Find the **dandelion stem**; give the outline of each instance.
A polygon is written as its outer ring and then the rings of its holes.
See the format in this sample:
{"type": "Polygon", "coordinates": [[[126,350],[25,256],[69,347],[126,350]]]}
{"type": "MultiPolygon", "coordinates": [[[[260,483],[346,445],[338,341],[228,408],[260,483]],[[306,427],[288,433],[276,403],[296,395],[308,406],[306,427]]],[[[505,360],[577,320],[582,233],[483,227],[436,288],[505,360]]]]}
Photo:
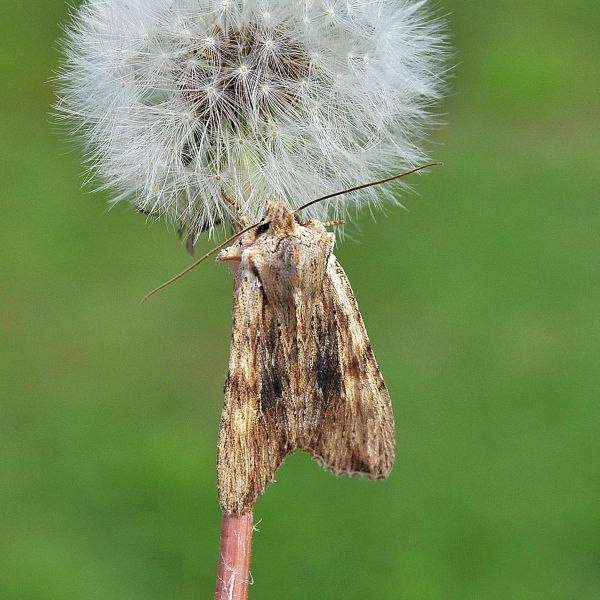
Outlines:
{"type": "Polygon", "coordinates": [[[216,587],[215,600],[246,600],[248,596],[249,573],[251,550],[251,543],[253,528],[253,518],[252,509],[249,512],[238,516],[224,514],[222,524],[220,543],[220,551],[216,587]]]}

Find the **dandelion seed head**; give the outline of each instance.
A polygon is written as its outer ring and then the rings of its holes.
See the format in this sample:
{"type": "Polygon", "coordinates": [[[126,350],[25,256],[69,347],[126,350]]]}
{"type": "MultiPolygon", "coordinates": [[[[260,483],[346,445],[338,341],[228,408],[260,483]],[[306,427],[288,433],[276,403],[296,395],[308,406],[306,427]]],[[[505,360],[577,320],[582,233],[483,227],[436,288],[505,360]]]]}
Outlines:
{"type": "MultiPolygon", "coordinates": [[[[65,56],[61,70],[58,110],[85,138],[87,163],[114,194],[114,202],[127,200],[146,213],[169,218],[193,233],[213,229],[218,222],[233,223],[240,217],[227,196],[250,221],[261,219],[271,199],[282,199],[295,208],[316,197],[416,165],[427,158],[419,145],[432,119],[431,108],[443,95],[446,46],[440,23],[429,15],[427,0],[364,0],[358,1],[281,0],[86,0],[74,14],[64,42],[65,56]]],[[[324,220],[342,217],[350,207],[379,202],[392,192],[372,189],[327,204],[313,205],[306,216],[324,220]]]]}

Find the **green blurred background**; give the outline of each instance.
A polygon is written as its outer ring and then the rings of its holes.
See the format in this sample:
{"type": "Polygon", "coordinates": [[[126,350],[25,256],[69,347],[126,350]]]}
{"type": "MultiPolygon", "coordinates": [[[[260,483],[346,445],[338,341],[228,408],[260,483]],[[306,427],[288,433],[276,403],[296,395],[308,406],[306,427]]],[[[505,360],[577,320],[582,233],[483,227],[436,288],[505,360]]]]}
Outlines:
{"type": "MultiPolygon", "coordinates": [[[[353,228],[361,233],[338,247],[338,254],[351,279],[394,402],[398,433],[398,462],[388,483],[335,479],[301,454],[290,458],[255,510],[261,522],[254,541],[252,598],[284,599],[585,599],[600,598],[600,205],[599,201],[600,7],[597,1],[444,0],[457,55],[452,94],[443,107],[448,125],[434,133],[434,155],[447,165],[411,182],[418,193],[404,197],[406,207],[374,222],[365,214],[353,228]]],[[[54,131],[46,116],[54,94],[49,80],[59,58],[55,41],[67,9],[62,0],[38,0],[26,3],[2,2],[0,154],[1,176],[0,297],[0,598],[10,600],[153,600],[211,598],[214,582],[220,519],[215,488],[215,446],[230,337],[231,279],[225,269],[209,264],[141,309],[138,298],[190,261],[163,223],[149,225],[125,206],[107,212],[105,196],[81,191],[80,158],[54,131]]]]}

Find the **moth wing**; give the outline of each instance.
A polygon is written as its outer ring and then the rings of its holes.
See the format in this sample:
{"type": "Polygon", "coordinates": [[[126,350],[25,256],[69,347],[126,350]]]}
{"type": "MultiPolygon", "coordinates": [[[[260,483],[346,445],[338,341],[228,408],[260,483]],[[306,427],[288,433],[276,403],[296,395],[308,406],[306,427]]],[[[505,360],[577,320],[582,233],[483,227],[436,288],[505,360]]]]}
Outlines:
{"type": "Polygon", "coordinates": [[[365,475],[373,479],[385,479],[393,466],[395,455],[395,428],[390,396],[377,364],[356,299],[344,270],[332,254],[329,262],[323,298],[323,313],[331,315],[328,323],[322,323],[317,338],[318,347],[314,369],[313,390],[317,403],[322,405],[322,416],[303,448],[327,469],[338,475],[365,475]]]}
{"type": "Polygon", "coordinates": [[[282,405],[282,391],[281,382],[273,379],[279,360],[274,354],[272,346],[277,332],[277,324],[272,309],[267,302],[257,276],[248,269],[241,268],[236,277],[229,370],[225,388],[225,399],[219,435],[217,462],[219,501],[225,514],[239,514],[251,509],[256,499],[273,479],[276,471],[285,457],[290,451],[284,425],[278,421],[278,415],[273,410],[265,411],[264,405],[267,390],[278,398],[278,404],[282,405]]]}
{"type": "Polygon", "coordinates": [[[291,316],[268,302],[257,274],[250,269],[241,267],[236,274],[230,360],[218,446],[218,484],[221,507],[226,514],[240,514],[250,509],[258,496],[263,493],[286,456],[297,449],[306,450],[323,466],[338,475],[366,475],[373,479],[385,479],[393,465],[395,440],[394,422],[389,394],[377,365],[351,286],[341,266],[331,254],[322,287],[317,296],[296,306],[291,316]]]}

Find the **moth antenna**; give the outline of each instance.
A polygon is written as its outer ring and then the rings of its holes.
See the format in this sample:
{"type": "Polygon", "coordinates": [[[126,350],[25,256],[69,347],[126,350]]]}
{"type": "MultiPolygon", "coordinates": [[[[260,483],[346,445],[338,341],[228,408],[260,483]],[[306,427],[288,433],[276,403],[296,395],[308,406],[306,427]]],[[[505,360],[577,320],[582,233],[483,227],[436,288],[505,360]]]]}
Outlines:
{"type": "Polygon", "coordinates": [[[263,220],[259,222],[248,226],[235,234],[211,250],[184,270],[156,288],[147,294],[139,303],[143,304],[158,292],[164,289],[182,278],[216,253],[247,232],[254,228],[268,223],[267,221],[263,220]]]}
{"type": "MultiPolygon", "coordinates": [[[[268,224],[270,222],[263,219],[255,224],[249,225],[226,240],[214,248],[196,261],[184,270],[150,292],[139,303],[143,304],[158,292],[164,289],[182,278],[220,250],[247,232],[259,226],[268,224]]],[[[410,170],[400,174],[340,191],[315,199],[295,210],[295,214],[317,203],[342,195],[393,181],[434,166],[440,166],[444,164],[440,162],[434,162],[410,170]]],[[[331,225],[342,224],[342,222],[332,222],[331,225]]]]}
{"type": "Polygon", "coordinates": [[[329,194],[311,201],[304,205],[294,211],[295,214],[315,204],[338,196],[387,183],[415,173],[434,166],[442,166],[443,162],[434,162],[410,170],[403,173],[380,180],[360,185],[347,189],[329,194]]]}

